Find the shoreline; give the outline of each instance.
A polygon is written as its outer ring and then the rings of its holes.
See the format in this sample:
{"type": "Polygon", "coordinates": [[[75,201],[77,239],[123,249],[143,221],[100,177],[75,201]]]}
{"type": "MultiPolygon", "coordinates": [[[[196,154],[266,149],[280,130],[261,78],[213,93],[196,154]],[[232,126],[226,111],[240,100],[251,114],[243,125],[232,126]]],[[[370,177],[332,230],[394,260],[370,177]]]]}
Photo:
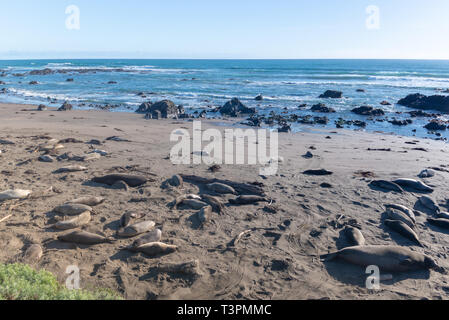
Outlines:
{"type": "MultiPolygon", "coordinates": [[[[168,158],[171,146],[169,137],[174,130],[187,128],[191,133],[191,122],[175,120],[146,120],[141,114],[77,110],[62,112],[51,110],[39,112],[29,105],[0,104],[0,139],[13,141],[15,145],[0,145],[2,166],[0,174],[0,191],[12,188],[28,189],[37,194],[51,187],[56,191],[48,197],[26,200],[13,211],[13,216],[0,224],[0,245],[7,249],[0,252],[0,262],[15,262],[32,242],[43,246],[44,256],[33,267],[52,271],[63,284],[67,265],[79,265],[82,286],[92,285],[116,290],[129,299],[235,299],[239,300],[300,299],[427,299],[448,298],[444,283],[449,280],[446,275],[422,271],[394,274],[393,279],[382,283],[380,292],[365,289],[366,273],[362,268],[339,262],[322,263],[316,257],[348,245],[338,224],[354,219],[360,224],[368,245],[401,245],[432,256],[442,266],[448,269],[447,250],[449,239],[444,231],[428,226],[424,210],[417,218],[417,228],[426,248],[419,248],[382,225],[383,204],[398,203],[414,209],[421,194],[412,192],[402,194],[371,189],[367,184],[374,179],[415,178],[424,168],[441,167],[434,177],[422,180],[436,189],[432,196],[442,208],[446,207],[449,171],[446,165],[449,150],[444,142],[418,138],[350,131],[345,129],[320,132],[279,133],[279,155],[283,158],[277,174],[263,178],[259,174],[259,166],[239,165],[222,165],[219,172],[208,171],[210,165],[173,165],[168,158]],[[61,242],[56,239],[61,233],[50,228],[59,218],[52,210],[65,202],[88,195],[105,197],[106,201],[95,208],[95,214],[84,230],[115,238],[122,214],[126,212],[144,212],[162,231],[162,242],[178,246],[178,252],[153,258],[123,250],[136,239],[117,239],[116,243],[85,246],[61,242]],[[164,182],[175,174],[196,175],[204,178],[228,180],[240,183],[257,183],[274,202],[271,208],[266,203],[244,206],[227,206],[224,215],[213,214],[209,224],[199,229],[195,219],[197,211],[182,207],[174,212],[167,205],[181,194],[199,194],[204,191],[202,186],[187,181],[182,188],[162,188],[164,182]],[[63,158],[50,163],[38,161],[41,152],[31,152],[51,137],[59,140],[73,138],[81,143],[66,142],[55,158],[66,153],[76,156],[87,156],[92,150],[88,141],[95,139],[102,143],[94,148],[106,151],[107,155],[88,162],[71,161],[63,158]],[[148,184],[127,191],[91,183],[92,177],[116,173],[145,175],[149,180],[148,184]],[[194,276],[165,273],[158,269],[159,264],[187,262],[198,259],[200,272],[194,276]],[[60,167],[78,164],[88,167],[86,171],[63,174],[53,173],[60,167]],[[302,173],[310,169],[326,169],[334,174],[323,177],[308,176],[302,173]],[[230,250],[227,245],[244,230],[254,230],[241,239],[238,246],[230,250]],[[106,139],[113,135],[130,141],[120,142],[106,139]],[[308,151],[314,155],[311,159],[303,157],[308,151]]],[[[202,128],[226,129],[218,121],[205,119],[202,128]]],[[[233,199],[229,194],[222,201],[233,199]]]]}

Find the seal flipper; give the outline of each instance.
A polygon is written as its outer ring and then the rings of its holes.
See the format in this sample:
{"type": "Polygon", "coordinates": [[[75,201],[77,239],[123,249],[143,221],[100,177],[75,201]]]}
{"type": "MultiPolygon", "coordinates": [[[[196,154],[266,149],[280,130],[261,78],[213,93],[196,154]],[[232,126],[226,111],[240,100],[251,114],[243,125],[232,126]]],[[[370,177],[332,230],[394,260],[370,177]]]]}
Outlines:
{"type": "Polygon", "coordinates": [[[334,253],[325,254],[320,256],[320,261],[322,261],[322,262],[335,260],[338,256],[338,252],[334,252],[334,253]]]}

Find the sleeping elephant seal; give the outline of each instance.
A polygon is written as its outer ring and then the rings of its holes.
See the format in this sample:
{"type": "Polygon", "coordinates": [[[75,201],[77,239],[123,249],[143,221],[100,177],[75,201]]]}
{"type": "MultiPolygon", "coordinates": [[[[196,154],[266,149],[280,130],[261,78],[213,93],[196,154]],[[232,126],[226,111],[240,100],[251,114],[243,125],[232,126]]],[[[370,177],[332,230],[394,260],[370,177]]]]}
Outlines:
{"type": "Polygon", "coordinates": [[[392,182],[402,187],[406,188],[410,188],[418,191],[431,193],[434,191],[431,187],[420,181],[412,179],[399,179],[392,182]]]}
{"type": "Polygon", "coordinates": [[[75,231],[64,235],[58,236],[58,240],[60,241],[79,244],[86,245],[91,245],[107,243],[112,243],[116,240],[108,238],[107,238],[100,235],[91,233],[84,231],[75,231]]]}
{"type": "Polygon", "coordinates": [[[348,226],[344,231],[345,234],[348,239],[353,245],[360,246],[364,246],[366,241],[363,235],[359,229],[352,227],[348,226]]]}
{"type": "Polygon", "coordinates": [[[136,187],[140,186],[144,184],[149,180],[142,176],[141,176],[122,174],[111,174],[113,175],[109,175],[101,177],[94,177],[92,180],[93,182],[112,186],[113,185],[117,182],[119,181],[123,181],[128,185],[131,187],[136,187]]]}
{"type": "Polygon", "coordinates": [[[419,246],[423,247],[422,243],[421,243],[417,234],[414,230],[410,228],[407,224],[402,221],[394,220],[385,220],[385,225],[387,226],[404,237],[408,239],[413,242],[419,246]]]}
{"type": "Polygon", "coordinates": [[[436,263],[432,258],[420,253],[412,251],[404,247],[396,246],[358,246],[354,247],[345,248],[337,252],[321,256],[321,259],[328,261],[335,259],[340,259],[349,263],[365,267],[372,265],[378,266],[382,271],[397,272],[405,272],[421,270],[427,270],[432,269],[441,273],[446,273],[444,269],[436,264],[436,263]]]}

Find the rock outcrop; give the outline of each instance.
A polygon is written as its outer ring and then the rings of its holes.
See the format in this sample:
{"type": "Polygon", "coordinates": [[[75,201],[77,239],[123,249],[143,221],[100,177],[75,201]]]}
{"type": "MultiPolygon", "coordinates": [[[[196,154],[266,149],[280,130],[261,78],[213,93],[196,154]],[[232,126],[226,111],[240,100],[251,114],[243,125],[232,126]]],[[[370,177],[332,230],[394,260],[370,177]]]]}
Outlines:
{"type": "Polygon", "coordinates": [[[437,110],[444,113],[449,113],[449,96],[438,95],[426,96],[418,93],[416,94],[412,94],[398,101],[398,104],[404,106],[417,109],[424,110],[437,110]]]}
{"type": "Polygon", "coordinates": [[[255,114],[257,109],[253,108],[249,108],[240,102],[240,100],[236,98],[234,98],[230,101],[229,101],[222,107],[217,110],[223,115],[227,115],[233,117],[237,117],[241,115],[248,114],[255,114]]]}

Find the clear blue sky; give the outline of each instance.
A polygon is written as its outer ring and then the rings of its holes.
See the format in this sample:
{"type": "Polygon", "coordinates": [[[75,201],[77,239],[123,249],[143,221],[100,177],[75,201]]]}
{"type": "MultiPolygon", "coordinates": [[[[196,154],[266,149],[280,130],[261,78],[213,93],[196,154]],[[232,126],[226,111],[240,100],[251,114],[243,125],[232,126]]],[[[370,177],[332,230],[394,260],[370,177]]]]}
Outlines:
{"type": "Polygon", "coordinates": [[[0,2],[0,58],[87,58],[92,57],[167,58],[388,58],[449,59],[449,0],[238,0],[73,0],[5,0],[0,2]],[[80,30],[67,30],[65,8],[72,3],[80,8],[80,30]],[[366,28],[366,8],[371,4],[380,8],[380,30],[370,30],[366,28]]]}

